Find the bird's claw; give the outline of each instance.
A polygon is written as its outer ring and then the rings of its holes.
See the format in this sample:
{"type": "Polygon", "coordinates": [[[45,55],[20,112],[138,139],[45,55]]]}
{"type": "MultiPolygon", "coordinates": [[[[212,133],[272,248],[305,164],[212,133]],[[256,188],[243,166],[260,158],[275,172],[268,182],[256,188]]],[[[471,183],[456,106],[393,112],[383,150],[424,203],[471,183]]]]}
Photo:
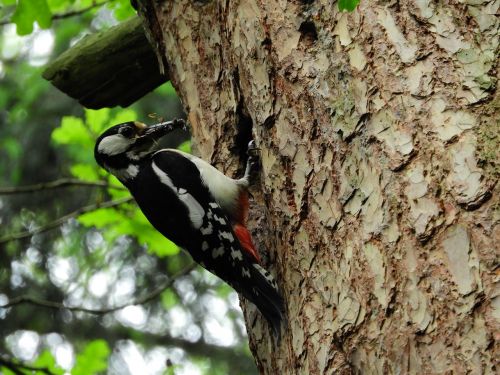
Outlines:
{"type": "Polygon", "coordinates": [[[248,156],[246,169],[245,174],[245,175],[249,181],[250,180],[252,175],[256,172],[259,164],[259,156],[260,148],[257,147],[255,142],[256,141],[252,140],[248,143],[247,152],[247,156],[248,156]]]}
{"type": "Polygon", "coordinates": [[[252,140],[248,143],[247,152],[247,156],[250,158],[258,158],[259,154],[260,148],[257,147],[255,142],[256,141],[252,140]]]}

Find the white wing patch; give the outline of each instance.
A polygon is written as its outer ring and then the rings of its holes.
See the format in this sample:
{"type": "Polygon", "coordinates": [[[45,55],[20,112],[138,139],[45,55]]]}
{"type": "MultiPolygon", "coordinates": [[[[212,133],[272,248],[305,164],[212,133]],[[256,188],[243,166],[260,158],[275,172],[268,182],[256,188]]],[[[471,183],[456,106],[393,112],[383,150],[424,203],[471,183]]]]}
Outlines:
{"type": "Polygon", "coordinates": [[[131,144],[131,140],[127,138],[120,134],[116,134],[103,138],[99,144],[98,149],[99,153],[105,154],[110,156],[119,154],[124,152],[128,149],[131,144]]]}
{"type": "Polygon", "coordinates": [[[185,153],[179,150],[169,149],[169,151],[177,152],[188,159],[195,164],[199,171],[203,182],[208,188],[211,194],[225,212],[234,212],[237,204],[237,200],[239,196],[239,185],[231,178],[227,176],[205,161],[193,155],[185,153]]]}
{"type": "Polygon", "coordinates": [[[173,192],[177,194],[182,203],[188,208],[189,215],[191,222],[196,229],[199,229],[203,223],[203,219],[205,212],[203,208],[195,198],[183,188],[177,188],[173,183],[170,177],[153,162],[152,167],[154,171],[159,178],[161,182],[170,188],[173,192]]]}

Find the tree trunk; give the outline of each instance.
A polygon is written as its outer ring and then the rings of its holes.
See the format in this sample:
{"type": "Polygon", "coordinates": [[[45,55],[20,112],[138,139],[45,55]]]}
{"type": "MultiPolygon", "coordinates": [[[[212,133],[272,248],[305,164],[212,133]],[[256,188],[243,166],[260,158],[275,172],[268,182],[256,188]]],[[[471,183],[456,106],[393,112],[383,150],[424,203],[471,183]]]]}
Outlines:
{"type": "Polygon", "coordinates": [[[232,176],[241,171],[246,143],[252,135],[261,151],[261,181],[254,189],[251,228],[267,266],[277,277],[286,300],[288,320],[279,344],[273,340],[268,326],[253,306],[243,303],[251,347],[261,374],[394,374],[492,373],[499,355],[494,336],[499,334],[500,298],[494,288],[498,276],[497,253],[499,239],[498,163],[499,99],[496,81],[498,46],[498,1],[431,2],[426,0],[383,2],[364,1],[353,13],[340,13],[334,1],[184,1],[142,2],[148,28],[169,62],[169,74],[187,110],[198,154],[232,176]]]}

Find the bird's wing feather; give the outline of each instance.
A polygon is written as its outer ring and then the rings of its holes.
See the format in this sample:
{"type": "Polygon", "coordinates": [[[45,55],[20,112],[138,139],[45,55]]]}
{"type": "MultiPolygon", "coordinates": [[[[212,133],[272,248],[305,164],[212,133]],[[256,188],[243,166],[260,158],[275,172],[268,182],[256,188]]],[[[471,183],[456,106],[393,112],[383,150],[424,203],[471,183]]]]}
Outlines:
{"type": "Polygon", "coordinates": [[[203,212],[199,212],[199,218],[192,223],[200,226],[196,229],[204,235],[197,248],[187,248],[194,259],[207,269],[221,278],[255,304],[273,326],[274,330],[279,330],[279,323],[282,319],[283,309],[283,301],[271,275],[257,264],[258,258],[253,251],[248,251],[248,240],[250,236],[247,230],[237,237],[226,214],[212,195],[206,185],[200,183],[200,174],[195,164],[188,159],[175,152],[163,149],[152,157],[153,169],[163,183],[180,194],[189,195],[191,203],[184,202],[188,208],[192,220],[192,216],[196,216],[200,206],[203,212]],[[181,181],[175,187],[172,181],[181,181]]]}

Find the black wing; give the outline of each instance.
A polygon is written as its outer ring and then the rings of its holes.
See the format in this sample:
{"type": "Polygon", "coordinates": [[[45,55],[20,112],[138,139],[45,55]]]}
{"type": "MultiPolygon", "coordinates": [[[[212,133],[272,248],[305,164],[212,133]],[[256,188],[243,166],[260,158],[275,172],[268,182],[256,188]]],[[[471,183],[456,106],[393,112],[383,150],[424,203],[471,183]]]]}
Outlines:
{"type": "MultiPolygon", "coordinates": [[[[166,149],[158,152],[152,158],[152,172],[162,181],[165,199],[176,201],[177,208],[183,212],[183,217],[190,217],[190,223],[183,223],[182,229],[179,224],[170,222],[169,228],[159,223],[155,224],[145,211],[145,214],[155,227],[167,237],[189,252],[193,259],[209,271],[221,278],[236,290],[256,305],[270,323],[275,331],[279,331],[283,313],[283,301],[271,274],[255,263],[254,259],[245,252],[234,233],[229,219],[202,181],[200,173],[196,165],[187,158],[175,151],[166,149]],[[172,199],[172,194],[176,194],[176,199],[172,199]]],[[[173,212],[163,212],[163,215],[177,215],[173,212]]],[[[155,221],[161,220],[159,215],[153,215],[155,221]]]]}

